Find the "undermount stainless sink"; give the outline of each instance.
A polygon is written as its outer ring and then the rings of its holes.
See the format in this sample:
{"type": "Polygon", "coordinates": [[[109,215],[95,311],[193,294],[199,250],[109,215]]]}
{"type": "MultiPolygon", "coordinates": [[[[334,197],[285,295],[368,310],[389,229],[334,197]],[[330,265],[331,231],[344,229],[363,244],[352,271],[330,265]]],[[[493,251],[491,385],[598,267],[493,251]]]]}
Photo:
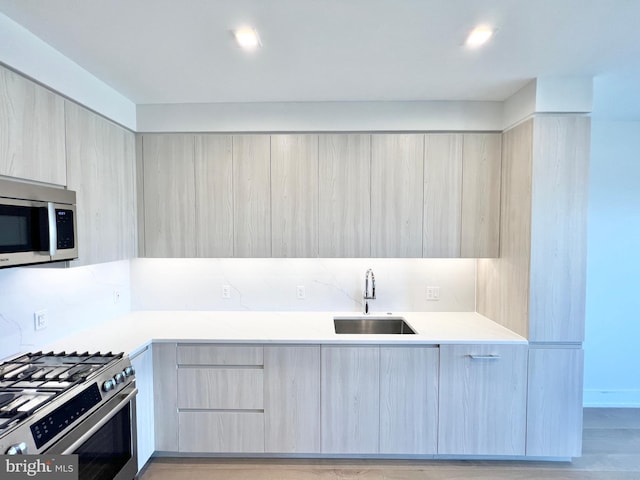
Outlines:
{"type": "Polygon", "coordinates": [[[404,319],[403,317],[383,316],[370,316],[362,316],[334,317],[334,326],[336,334],[415,334],[415,332],[404,319]]]}

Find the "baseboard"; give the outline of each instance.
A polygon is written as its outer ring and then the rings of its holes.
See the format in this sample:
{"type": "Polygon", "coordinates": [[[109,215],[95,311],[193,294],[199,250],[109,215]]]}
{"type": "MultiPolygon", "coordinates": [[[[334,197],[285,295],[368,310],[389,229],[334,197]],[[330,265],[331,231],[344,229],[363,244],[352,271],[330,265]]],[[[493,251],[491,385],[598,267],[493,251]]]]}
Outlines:
{"type": "Polygon", "coordinates": [[[614,390],[591,390],[585,389],[583,392],[583,407],[608,407],[631,408],[636,408],[640,407],[640,389],[614,390]]]}

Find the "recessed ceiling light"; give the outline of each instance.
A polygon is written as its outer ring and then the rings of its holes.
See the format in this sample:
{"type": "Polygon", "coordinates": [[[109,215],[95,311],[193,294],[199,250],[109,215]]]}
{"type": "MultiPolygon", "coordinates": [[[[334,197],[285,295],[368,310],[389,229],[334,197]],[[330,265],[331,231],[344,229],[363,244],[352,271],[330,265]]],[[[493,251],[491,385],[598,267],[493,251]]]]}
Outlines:
{"type": "Polygon", "coordinates": [[[486,27],[477,27],[470,33],[466,40],[465,44],[470,47],[477,47],[482,45],[486,43],[490,39],[494,32],[492,28],[486,27]]]}
{"type": "Polygon", "coordinates": [[[248,27],[244,27],[235,30],[233,32],[236,40],[240,47],[246,50],[253,50],[261,46],[261,42],[258,33],[254,28],[248,27]]]}

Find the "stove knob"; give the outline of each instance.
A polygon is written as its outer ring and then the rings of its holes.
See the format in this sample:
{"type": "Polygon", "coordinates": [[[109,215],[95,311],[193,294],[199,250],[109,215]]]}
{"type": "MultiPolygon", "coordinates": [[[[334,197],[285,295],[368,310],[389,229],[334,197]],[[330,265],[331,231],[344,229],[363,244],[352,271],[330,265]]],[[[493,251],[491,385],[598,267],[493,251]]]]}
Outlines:
{"type": "Polygon", "coordinates": [[[124,381],[125,377],[124,373],[122,372],[118,372],[114,377],[115,383],[118,384],[122,383],[124,381]]]}
{"type": "Polygon", "coordinates": [[[21,443],[13,445],[7,450],[6,454],[9,455],[19,455],[26,454],[27,450],[27,446],[25,442],[21,442],[21,443]]]}
{"type": "Polygon", "coordinates": [[[104,382],[104,383],[102,387],[103,391],[107,392],[115,388],[116,384],[116,382],[113,378],[104,382]]]}
{"type": "Polygon", "coordinates": [[[127,366],[123,372],[126,377],[129,377],[134,375],[135,371],[133,367],[131,366],[127,366]]]}

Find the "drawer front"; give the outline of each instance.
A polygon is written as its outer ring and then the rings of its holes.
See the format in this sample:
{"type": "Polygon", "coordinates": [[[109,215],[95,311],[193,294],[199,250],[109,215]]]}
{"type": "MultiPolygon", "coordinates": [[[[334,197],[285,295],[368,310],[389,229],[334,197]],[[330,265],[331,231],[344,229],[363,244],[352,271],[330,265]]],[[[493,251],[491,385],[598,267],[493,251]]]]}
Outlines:
{"type": "Polygon", "coordinates": [[[257,412],[179,412],[179,451],[187,453],[264,453],[264,422],[263,413],[257,412]]]}
{"type": "Polygon", "coordinates": [[[245,409],[252,410],[263,409],[263,368],[247,368],[183,367],[178,369],[178,409],[245,409]]]}
{"type": "Polygon", "coordinates": [[[179,345],[177,351],[177,357],[178,365],[244,365],[248,366],[252,365],[259,366],[263,365],[263,346],[235,345],[179,345]]]}

